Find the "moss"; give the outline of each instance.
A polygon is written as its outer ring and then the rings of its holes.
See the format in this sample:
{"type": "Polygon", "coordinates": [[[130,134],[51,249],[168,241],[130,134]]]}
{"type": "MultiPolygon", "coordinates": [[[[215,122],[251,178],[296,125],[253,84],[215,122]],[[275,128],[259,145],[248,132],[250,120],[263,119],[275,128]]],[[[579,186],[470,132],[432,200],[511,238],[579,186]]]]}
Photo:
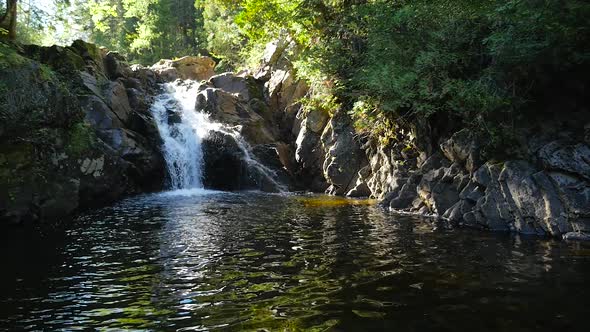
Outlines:
{"type": "Polygon", "coordinates": [[[62,67],[66,69],[74,68],[77,70],[82,70],[85,68],[86,64],[83,58],[68,48],[67,48],[59,55],[60,59],[54,63],[58,66],[62,67]]]}
{"type": "Polygon", "coordinates": [[[79,156],[93,147],[95,140],[95,136],[93,131],[87,124],[83,123],[74,124],[68,133],[66,149],[67,152],[74,156],[79,156]]]}
{"type": "Polygon", "coordinates": [[[0,70],[13,68],[17,67],[21,67],[27,65],[30,61],[26,58],[18,54],[16,50],[8,45],[0,42],[0,70]]]}
{"type": "Polygon", "coordinates": [[[79,54],[86,58],[90,58],[92,60],[98,65],[102,60],[101,53],[99,47],[94,44],[88,43],[81,40],[75,40],[72,44],[71,48],[75,50],[79,54]]]}
{"type": "Polygon", "coordinates": [[[42,64],[41,63],[39,70],[39,74],[40,78],[44,81],[53,81],[55,76],[53,72],[49,66],[42,64]]]}

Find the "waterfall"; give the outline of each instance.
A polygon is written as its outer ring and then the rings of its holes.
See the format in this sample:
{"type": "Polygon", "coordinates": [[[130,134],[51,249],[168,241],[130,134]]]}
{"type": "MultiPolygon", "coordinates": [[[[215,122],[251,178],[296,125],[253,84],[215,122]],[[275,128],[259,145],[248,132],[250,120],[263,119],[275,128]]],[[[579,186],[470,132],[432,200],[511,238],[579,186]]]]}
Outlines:
{"type": "Polygon", "coordinates": [[[243,160],[250,169],[254,170],[272,184],[280,192],[287,191],[287,187],[276,180],[277,174],[254,158],[249,145],[240,134],[240,127],[234,127],[213,121],[201,110],[195,110],[195,98],[198,93],[199,83],[192,81],[177,81],[170,83],[166,83],[162,85],[164,92],[157,96],[151,108],[158,130],[163,142],[162,151],[165,160],[170,182],[170,189],[176,190],[185,189],[196,189],[203,188],[203,175],[202,168],[204,162],[201,144],[203,140],[212,131],[223,133],[232,137],[243,154],[243,160]]]}
{"type": "Polygon", "coordinates": [[[167,83],[163,85],[164,92],[157,97],[151,109],[163,142],[162,150],[168,171],[171,189],[189,189],[202,188],[202,172],[203,154],[201,146],[202,139],[207,133],[207,117],[202,113],[194,111],[194,103],[198,87],[196,82],[185,82],[178,81],[171,83],[167,83]]]}

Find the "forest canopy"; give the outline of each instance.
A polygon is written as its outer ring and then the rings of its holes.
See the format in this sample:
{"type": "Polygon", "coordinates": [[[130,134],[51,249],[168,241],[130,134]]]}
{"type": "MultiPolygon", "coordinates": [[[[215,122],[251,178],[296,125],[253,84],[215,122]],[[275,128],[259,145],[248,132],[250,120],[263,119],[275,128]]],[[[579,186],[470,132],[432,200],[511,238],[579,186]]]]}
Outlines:
{"type": "MultiPolygon", "coordinates": [[[[218,70],[233,70],[255,66],[266,44],[281,35],[295,42],[291,59],[300,76],[308,80],[322,100],[330,100],[330,107],[347,107],[355,119],[358,129],[386,136],[400,119],[432,118],[440,115],[467,123],[490,136],[490,140],[503,140],[514,125],[550,90],[577,89],[562,82],[576,82],[587,78],[590,57],[589,4],[586,0],[260,0],[55,0],[28,1],[19,1],[17,39],[24,43],[66,43],[76,38],[82,38],[125,54],[131,61],[150,65],[159,59],[200,53],[214,56],[219,61],[218,70]]],[[[6,7],[6,1],[0,1],[0,16],[6,7]]]]}

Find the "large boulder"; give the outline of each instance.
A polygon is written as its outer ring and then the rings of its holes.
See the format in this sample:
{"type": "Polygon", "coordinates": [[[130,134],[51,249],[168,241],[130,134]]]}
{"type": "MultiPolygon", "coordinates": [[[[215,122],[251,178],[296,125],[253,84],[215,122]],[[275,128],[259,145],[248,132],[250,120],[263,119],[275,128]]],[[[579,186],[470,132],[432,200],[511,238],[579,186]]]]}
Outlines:
{"type": "Polygon", "coordinates": [[[245,161],[245,153],[239,146],[235,138],[231,135],[220,132],[211,132],[202,142],[204,166],[203,171],[203,183],[205,187],[222,190],[239,190],[253,187],[253,183],[249,181],[247,174],[247,165],[245,161]]]}
{"type": "Polygon", "coordinates": [[[210,115],[212,119],[227,125],[239,128],[240,134],[252,145],[273,143],[278,140],[276,129],[269,115],[267,105],[258,97],[262,98],[261,86],[251,77],[241,77],[230,74],[223,74],[211,78],[210,81],[200,87],[196,100],[195,108],[199,111],[203,111],[210,115]]]}
{"type": "Polygon", "coordinates": [[[254,189],[270,192],[277,192],[286,189],[281,183],[288,183],[290,178],[285,169],[283,157],[282,146],[273,144],[265,145],[259,145],[250,150],[241,142],[239,137],[220,131],[212,131],[202,142],[204,162],[203,181],[205,187],[215,189],[232,191],[254,189]]]}
{"type": "Polygon", "coordinates": [[[214,70],[216,63],[212,58],[204,56],[186,56],[176,60],[162,59],[151,67],[151,70],[155,72],[159,77],[165,81],[173,81],[177,79],[187,79],[200,81],[207,80],[215,75],[214,70]]]}

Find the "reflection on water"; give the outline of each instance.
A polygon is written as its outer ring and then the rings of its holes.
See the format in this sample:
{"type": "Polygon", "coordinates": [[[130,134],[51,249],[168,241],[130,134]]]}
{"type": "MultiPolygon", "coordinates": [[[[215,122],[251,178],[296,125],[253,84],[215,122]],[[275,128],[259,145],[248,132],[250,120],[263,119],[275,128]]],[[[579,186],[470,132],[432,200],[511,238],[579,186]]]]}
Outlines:
{"type": "Polygon", "coordinates": [[[202,191],[180,191],[131,199],[114,206],[86,214],[65,230],[17,231],[2,235],[2,292],[0,296],[0,330],[67,330],[110,329],[201,331],[207,330],[354,331],[555,331],[583,330],[590,308],[584,304],[590,296],[584,277],[590,272],[590,249],[582,245],[460,230],[445,230],[411,217],[390,215],[363,201],[354,202],[316,197],[274,195],[254,193],[233,194],[202,191]]]}

